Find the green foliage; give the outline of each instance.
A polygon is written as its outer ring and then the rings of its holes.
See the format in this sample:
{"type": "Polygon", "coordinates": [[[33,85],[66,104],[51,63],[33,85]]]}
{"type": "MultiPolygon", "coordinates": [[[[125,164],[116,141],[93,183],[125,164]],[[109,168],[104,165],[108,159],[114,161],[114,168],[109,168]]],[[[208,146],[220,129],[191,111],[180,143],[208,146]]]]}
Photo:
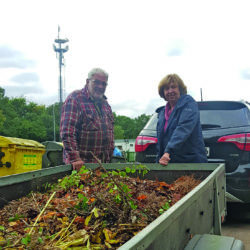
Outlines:
{"type": "Polygon", "coordinates": [[[124,131],[122,127],[118,125],[114,125],[114,135],[115,139],[124,139],[124,131]]]}
{"type": "MultiPolygon", "coordinates": [[[[119,184],[114,181],[113,180],[112,182],[113,178],[111,178],[111,182],[108,183],[109,191],[111,193],[116,193],[114,199],[117,204],[119,204],[123,202],[127,203],[132,210],[135,210],[137,207],[132,199],[131,190],[127,185],[121,182],[119,182],[119,184]]],[[[142,170],[143,171],[143,175],[147,173],[150,170],[145,167],[147,166],[139,165],[137,166],[133,165],[135,166],[125,168],[125,171],[119,170],[118,169],[115,171],[110,171],[109,170],[108,175],[116,176],[118,175],[124,178],[128,177],[127,173],[128,174],[131,173],[135,173],[137,170],[140,174],[142,170]]]]}
{"type": "Polygon", "coordinates": [[[42,244],[43,243],[43,239],[40,237],[38,237],[37,241],[38,239],[38,243],[42,244]]]}
{"type": "Polygon", "coordinates": [[[4,115],[3,114],[2,110],[0,110],[0,132],[3,128],[3,126],[6,119],[4,115]]]}
{"type": "Polygon", "coordinates": [[[125,169],[126,173],[136,173],[134,172],[138,171],[138,173],[143,175],[144,178],[144,175],[148,173],[150,169],[146,166],[141,164],[137,165],[133,165],[132,167],[126,167],[125,169]]]}
{"type": "Polygon", "coordinates": [[[138,206],[134,204],[134,201],[130,200],[129,203],[132,209],[135,210],[137,207],[138,206]]]}
{"type": "Polygon", "coordinates": [[[164,204],[160,210],[159,208],[159,214],[163,214],[164,212],[170,208],[171,204],[171,200],[170,200],[164,204]]]}
{"type": "Polygon", "coordinates": [[[117,204],[121,203],[122,200],[119,194],[115,196],[115,201],[117,204]]]}
{"type": "Polygon", "coordinates": [[[31,237],[28,233],[26,236],[27,237],[22,238],[21,240],[22,244],[26,245],[27,246],[31,241],[31,237]]]}
{"type": "MultiPolygon", "coordinates": [[[[10,98],[5,96],[5,90],[0,87],[0,135],[4,136],[21,138],[34,140],[39,142],[50,141],[60,141],[59,133],[60,129],[60,103],[55,103],[47,107],[44,105],[39,105],[33,102],[28,102],[25,97],[10,98]],[[55,135],[54,132],[54,126],[55,128],[55,135]]],[[[135,118],[131,118],[124,116],[117,115],[113,112],[114,118],[114,135],[115,139],[135,139],[141,130],[145,125],[151,116],[149,115],[143,114],[135,118]]]]}
{"type": "Polygon", "coordinates": [[[151,115],[149,115],[143,114],[134,119],[124,116],[117,115],[114,113],[113,112],[115,122],[115,126],[114,131],[115,135],[115,139],[135,139],[151,117],[151,115]]]}
{"type": "Polygon", "coordinates": [[[69,189],[69,188],[73,186],[77,186],[78,188],[80,180],[80,175],[76,172],[78,171],[72,171],[72,174],[68,176],[67,176],[63,179],[58,180],[59,184],[59,186],[63,188],[65,191],[69,189]]]}
{"type": "Polygon", "coordinates": [[[5,94],[5,90],[1,87],[0,88],[0,98],[3,98],[5,94]]]}
{"type": "Polygon", "coordinates": [[[85,196],[82,194],[78,194],[79,203],[74,207],[80,210],[88,211],[89,210],[88,207],[88,203],[89,199],[85,196]]]}
{"type": "Polygon", "coordinates": [[[25,216],[16,214],[14,217],[10,217],[8,220],[9,222],[13,222],[21,219],[21,218],[25,218],[23,217],[25,216]]]}

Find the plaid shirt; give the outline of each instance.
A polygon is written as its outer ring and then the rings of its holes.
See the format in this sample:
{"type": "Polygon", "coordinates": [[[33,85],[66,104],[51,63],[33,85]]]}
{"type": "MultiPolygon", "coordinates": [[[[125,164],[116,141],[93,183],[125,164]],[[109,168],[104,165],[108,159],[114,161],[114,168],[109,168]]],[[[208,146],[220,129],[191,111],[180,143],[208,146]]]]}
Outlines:
{"type": "Polygon", "coordinates": [[[69,164],[75,161],[82,160],[88,163],[92,163],[97,162],[92,155],[91,152],[99,159],[103,162],[110,162],[113,154],[114,146],[114,120],[111,108],[106,99],[106,97],[99,106],[93,101],[86,86],[83,89],[75,91],[69,95],[62,106],[61,119],[60,133],[64,147],[64,163],[69,164]]]}

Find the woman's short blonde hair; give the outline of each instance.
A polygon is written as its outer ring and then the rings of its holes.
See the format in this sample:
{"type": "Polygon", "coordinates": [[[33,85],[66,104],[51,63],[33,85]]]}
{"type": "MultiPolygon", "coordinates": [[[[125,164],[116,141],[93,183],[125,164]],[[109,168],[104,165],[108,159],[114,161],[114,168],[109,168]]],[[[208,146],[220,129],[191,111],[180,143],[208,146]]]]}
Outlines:
{"type": "Polygon", "coordinates": [[[178,88],[179,88],[180,94],[181,95],[187,94],[187,88],[182,79],[176,74],[170,74],[166,76],[160,81],[160,82],[158,86],[158,92],[161,98],[165,99],[164,94],[164,88],[170,85],[170,83],[174,83],[177,84],[178,88]]]}

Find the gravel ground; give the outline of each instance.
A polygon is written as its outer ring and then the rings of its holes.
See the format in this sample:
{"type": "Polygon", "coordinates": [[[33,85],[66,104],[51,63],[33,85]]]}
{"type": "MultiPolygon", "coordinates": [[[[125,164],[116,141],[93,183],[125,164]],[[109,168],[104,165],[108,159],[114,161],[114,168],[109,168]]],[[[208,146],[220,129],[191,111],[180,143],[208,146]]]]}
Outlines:
{"type": "Polygon", "coordinates": [[[234,237],[234,238],[242,241],[245,247],[245,250],[250,250],[250,204],[239,204],[241,203],[231,204],[229,202],[228,207],[228,215],[226,221],[222,226],[222,235],[227,236],[234,237]]]}

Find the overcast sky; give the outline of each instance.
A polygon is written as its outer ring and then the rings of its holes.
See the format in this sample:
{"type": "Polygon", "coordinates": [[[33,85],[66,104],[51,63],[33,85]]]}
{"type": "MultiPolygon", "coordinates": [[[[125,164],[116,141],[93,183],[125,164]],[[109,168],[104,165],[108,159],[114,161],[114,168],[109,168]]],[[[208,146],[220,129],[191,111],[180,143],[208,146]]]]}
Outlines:
{"type": "Polygon", "coordinates": [[[25,97],[30,101],[42,104],[49,105],[59,101],[59,74],[58,59],[53,49],[54,40],[58,35],[58,24],[61,28],[60,38],[68,38],[69,51],[64,54],[65,60],[65,71],[63,75],[65,81],[64,92],[66,96],[71,92],[84,86],[88,71],[94,67],[100,67],[106,70],[110,76],[106,94],[113,109],[117,114],[135,117],[144,113],[152,114],[157,107],[166,103],[158,95],[157,88],[159,81],[169,73],[177,73],[184,80],[189,92],[197,101],[201,99],[200,90],[201,88],[204,100],[250,100],[250,1],[212,0],[208,1],[196,0],[183,1],[133,0],[77,0],[67,1],[13,0],[5,1],[1,0],[0,5],[1,9],[0,22],[0,86],[4,88],[8,97],[25,97]]]}

